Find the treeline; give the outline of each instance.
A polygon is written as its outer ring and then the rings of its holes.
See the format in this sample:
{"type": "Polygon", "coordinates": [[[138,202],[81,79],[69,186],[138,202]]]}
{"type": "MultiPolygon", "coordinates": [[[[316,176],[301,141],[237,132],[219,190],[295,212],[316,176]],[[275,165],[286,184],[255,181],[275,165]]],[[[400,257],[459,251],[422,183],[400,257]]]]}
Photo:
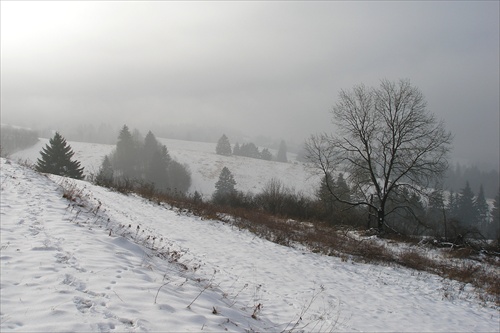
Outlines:
{"type": "Polygon", "coordinates": [[[191,175],[187,166],[181,164],[171,157],[168,152],[167,147],[159,142],[150,130],[143,139],[140,133],[135,130],[133,135],[125,124],[119,134],[115,150],[109,155],[105,156],[100,169],[98,173],[95,177],[95,182],[99,185],[129,189],[149,187],[151,191],[181,195],[185,194],[191,185],[191,175]]]}
{"type": "Polygon", "coordinates": [[[2,125],[0,133],[0,152],[1,156],[6,156],[15,152],[21,150],[28,148],[32,146],[39,141],[39,137],[38,132],[30,129],[15,127],[7,125],[2,125]]]}
{"type": "Polygon", "coordinates": [[[447,171],[444,182],[444,187],[452,191],[457,191],[463,187],[468,181],[471,188],[477,191],[482,184],[484,193],[487,198],[494,198],[500,185],[499,180],[499,170],[492,170],[488,172],[482,171],[476,166],[464,166],[458,163],[456,163],[454,167],[450,167],[447,171]]]}
{"type": "MultiPolygon", "coordinates": [[[[278,179],[270,179],[261,192],[256,194],[240,192],[236,189],[237,181],[228,168],[224,166],[215,185],[215,192],[207,202],[214,205],[245,209],[249,211],[262,212],[287,219],[318,222],[339,226],[348,226],[367,229],[377,227],[377,213],[359,205],[350,205],[346,202],[370,201],[377,208],[377,199],[358,188],[354,188],[347,182],[342,173],[323,177],[313,197],[304,194],[285,184],[278,179]]],[[[432,236],[457,244],[467,238],[500,240],[500,220],[499,215],[500,189],[497,189],[493,207],[489,208],[483,187],[475,194],[467,181],[465,185],[459,192],[448,192],[438,189],[424,196],[422,192],[405,190],[390,198],[386,206],[387,211],[386,222],[387,230],[407,235],[432,236]]],[[[178,198],[191,199],[195,202],[202,203],[204,198],[198,193],[190,194],[191,177],[188,167],[174,160],[170,155],[166,146],[160,143],[150,130],[144,138],[138,130],[131,132],[125,124],[119,134],[115,150],[104,158],[98,174],[90,176],[90,180],[99,185],[110,187],[123,192],[138,192],[149,195],[156,194],[165,194],[178,198]]],[[[73,152],[65,140],[57,133],[44,150],[38,164],[38,169],[43,172],[53,173],[80,179],[83,173],[77,161],[72,161],[73,152]],[[57,169],[51,168],[54,161],[61,162],[57,169]],[[65,173],[73,164],[75,173],[65,173]]],[[[233,154],[229,140],[223,136],[215,149],[218,154],[233,154]]]]}
{"type": "Polygon", "coordinates": [[[224,133],[218,141],[216,147],[216,153],[220,155],[230,156],[233,155],[265,160],[271,161],[272,160],[279,162],[288,163],[287,154],[287,146],[284,140],[281,141],[276,157],[272,155],[268,148],[263,148],[261,152],[258,147],[253,143],[251,142],[240,145],[238,142],[234,145],[234,148],[231,147],[231,144],[227,136],[224,133]]]}
{"type": "MultiPolygon", "coordinates": [[[[357,192],[347,184],[341,172],[336,178],[331,176],[323,178],[313,198],[296,191],[277,179],[271,179],[258,194],[246,193],[236,190],[237,181],[228,169],[224,167],[215,186],[216,188],[211,201],[216,204],[261,211],[291,219],[306,221],[321,221],[333,225],[370,229],[377,225],[376,213],[360,206],[352,206],[340,201],[348,201],[366,194],[357,192]],[[336,193],[337,199],[330,193],[336,193]]],[[[475,196],[468,184],[458,193],[445,194],[442,190],[435,190],[428,198],[418,193],[405,193],[400,197],[392,198],[387,205],[388,215],[386,221],[389,230],[406,235],[423,236],[431,236],[455,243],[463,242],[467,238],[500,240],[499,191],[495,198],[494,205],[490,210],[482,188],[475,196]]]]}

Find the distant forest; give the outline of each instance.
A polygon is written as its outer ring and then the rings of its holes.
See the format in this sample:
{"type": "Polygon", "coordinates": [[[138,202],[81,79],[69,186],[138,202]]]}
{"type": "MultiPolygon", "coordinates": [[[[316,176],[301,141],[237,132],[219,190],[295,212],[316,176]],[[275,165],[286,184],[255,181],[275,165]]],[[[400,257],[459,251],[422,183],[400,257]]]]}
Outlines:
{"type": "MultiPolygon", "coordinates": [[[[485,196],[491,199],[495,197],[500,187],[499,174],[499,170],[491,170],[487,171],[481,170],[476,166],[465,166],[457,163],[449,168],[443,183],[443,188],[450,191],[457,192],[464,188],[467,180],[475,194],[479,191],[479,187],[483,185],[485,196]]],[[[68,141],[72,141],[107,144],[116,144],[118,134],[121,128],[118,126],[102,123],[97,126],[90,124],[81,124],[77,126],[58,128],[56,129],[62,133],[68,141]]],[[[53,134],[53,129],[42,130],[38,132],[32,130],[9,126],[3,126],[1,133],[1,141],[2,155],[10,154],[18,150],[24,149],[34,144],[38,141],[38,136],[50,138],[53,134]]],[[[199,132],[192,130],[181,135],[179,127],[175,130],[166,126],[159,125],[157,129],[158,137],[209,142],[216,142],[220,137],[220,132],[213,132],[210,128],[199,132]]],[[[257,145],[266,146],[272,149],[278,149],[280,141],[273,142],[271,139],[261,137],[260,140],[255,141],[257,145]]],[[[304,151],[298,151],[298,161],[305,161],[304,155],[304,151]]],[[[230,135],[236,138],[241,137],[235,133],[230,135]]],[[[288,151],[294,151],[295,149],[288,147],[288,151]]]]}
{"type": "MultiPolygon", "coordinates": [[[[241,142],[243,143],[251,141],[258,146],[278,150],[282,140],[263,136],[250,137],[237,131],[225,128],[203,127],[196,127],[185,125],[174,125],[154,124],[148,127],[145,132],[143,128],[139,128],[139,131],[147,133],[150,129],[159,138],[177,139],[180,140],[206,142],[216,143],[220,137],[221,133],[225,133],[235,142],[241,142]]],[[[49,138],[53,136],[54,129],[63,134],[65,138],[69,141],[109,144],[116,145],[117,137],[121,129],[121,125],[102,123],[98,125],[88,123],[75,126],[58,126],[54,128],[39,131],[41,137],[49,138]]],[[[291,142],[287,142],[287,148],[288,152],[297,153],[302,147],[302,143],[298,144],[291,142]]]]}
{"type": "Polygon", "coordinates": [[[456,162],[455,166],[450,166],[447,172],[444,182],[444,189],[449,191],[458,192],[465,187],[467,181],[468,181],[472,190],[477,193],[481,185],[483,185],[484,191],[486,197],[492,199],[496,196],[499,190],[499,174],[498,170],[492,170],[488,172],[482,171],[476,166],[464,166],[456,162]]]}
{"type": "Polygon", "coordinates": [[[0,133],[0,153],[2,157],[7,156],[17,151],[25,149],[35,144],[39,140],[39,136],[38,132],[29,129],[5,125],[6,126],[2,125],[0,133]]]}

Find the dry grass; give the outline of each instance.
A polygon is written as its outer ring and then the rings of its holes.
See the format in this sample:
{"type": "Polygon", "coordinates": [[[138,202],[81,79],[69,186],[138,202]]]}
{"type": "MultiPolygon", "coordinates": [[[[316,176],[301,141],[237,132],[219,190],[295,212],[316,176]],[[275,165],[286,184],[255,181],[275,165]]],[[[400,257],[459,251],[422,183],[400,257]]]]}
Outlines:
{"type": "Polygon", "coordinates": [[[490,295],[488,299],[494,299],[500,306],[500,280],[497,273],[500,266],[500,260],[486,258],[481,262],[471,263],[469,259],[478,253],[477,249],[466,247],[451,249],[447,249],[450,261],[444,256],[442,260],[429,258],[425,254],[425,249],[417,246],[420,240],[415,238],[392,234],[375,237],[363,236],[363,232],[358,232],[359,237],[354,238],[350,235],[353,230],[331,225],[316,221],[311,221],[304,223],[286,219],[257,209],[216,205],[210,202],[202,202],[189,197],[157,193],[147,186],[135,192],[157,204],[165,203],[187,214],[192,214],[208,220],[219,220],[249,231],[264,239],[286,246],[301,244],[308,247],[312,252],[341,257],[343,261],[351,260],[359,262],[392,265],[396,264],[420,271],[425,271],[465,283],[469,283],[490,295]],[[386,243],[403,243],[409,248],[400,252],[392,250],[386,243]],[[379,242],[382,237],[386,242],[379,242]],[[494,269],[484,269],[487,266],[494,269]]]}

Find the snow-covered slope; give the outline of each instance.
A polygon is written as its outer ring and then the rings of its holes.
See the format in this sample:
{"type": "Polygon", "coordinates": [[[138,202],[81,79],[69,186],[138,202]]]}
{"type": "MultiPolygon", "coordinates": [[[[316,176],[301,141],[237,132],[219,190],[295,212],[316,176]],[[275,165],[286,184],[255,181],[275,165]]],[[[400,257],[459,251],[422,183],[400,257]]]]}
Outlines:
{"type": "Polygon", "coordinates": [[[498,331],[499,317],[498,307],[482,305],[468,288],[433,275],[400,268],[361,264],[281,246],[258,238],[246,231],[242,231],[220,222],[203,220],[164,206],[158,205],[132,195],[126,196],[80,181],[69,180],[55,176],[43,176],[2,158],[1,163],[1,331],[92,331],[96,332],[151,331],[172,332],[201,331],[257,331],[274,332],[289,329],[309,331],[439,331],[443,332],[498,331]],[[71,203],[63,197],[62,185],[77,201],[71,203]]]}
{"type": "MultiPolygon", "coordinates": [[[[215,188],[215,184],[223,167],[227,166],[233,174],[237,183],[236,188],[244,192],[258,193],[271,178],[276,178],[280,180],[287,186],[292,187],[308,195],[312,195],[319,181],[317,177],[312,176],[305,164],[296,162],[284,163],[254,159],[238,156],[222,156],[215,153],[216,144],[212,143],[197,142],[158,138],[158,140],[166,146],[171,156],[181,163],[188,165],[192,175],[192,181],[191,192],[197,191],[207,197],[211,196],[215,188]]],[[[107,145],[67,141],[75,153],[74,159],[78,160],[85,169],[86,174],[97,173],[104,157],[113,151],[115,145],[107,145]]],[[[40,151],[48,143],[48,139],[42,139],[31,148],[13,154],[12,159],[26,160],[34,164],[40,156],[40,151]]],[[[294,158],[295,154],[289,154],[289,157],[294,158]]]]}

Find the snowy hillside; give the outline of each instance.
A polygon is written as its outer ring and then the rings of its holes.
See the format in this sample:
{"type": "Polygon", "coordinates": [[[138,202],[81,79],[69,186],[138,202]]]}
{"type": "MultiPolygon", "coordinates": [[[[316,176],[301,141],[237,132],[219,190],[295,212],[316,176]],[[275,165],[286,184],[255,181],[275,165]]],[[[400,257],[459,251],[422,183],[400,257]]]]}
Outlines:
{"type": "MultiPolygon", "coordinates": [[[[158,138],[160,142],[166,146],[171,156],[181,163],[188,165],[192,175],[192,185],[189,192],[197,191],[207,197],[211,196],[215,188],[215,184],[223,167],[228,167],[237,182],[236,188],[240,191],[258,193],[267,182],[272,178],[280,179],[286,186],[291,186],[307,195],[312,195],[319,181],[317,177],[312,177],[306,166],[302,163],[295,162],[283,163],[253,159],[240,156],[222,156],[215,153],[216,143],[197,142],[158,138]]],[[[78,160],[85,169],[86,174],[97,173],[105,155],[113,151],[115,145],[107,145],[67,141],[75,153],[74,159],[78,160]]],[[[13,154],[12,159],[27,160],[34,164],[40,156],[40,151],[48,143],[48,139],[42,139],[31,148],[13,154]]],[[[289,157],[294,158],[294,154],[289,154],[289,157]]]]}
{"type": "Polygon", "coordinates": [[[303,331],[418,331],[448,332],[498,331],[499,317],[498,307],[481,304],[469,287],[429,274],[401,268],[356,263],[274,244],[220,222],[203,220],[172,208],[152,203],[132,195],[126,196],[80,181],[70,180],[55,176],[44,176],[2,158],[1,163],[1,331],[48,331],[137,332],[143,331],[180,332],[194,331],[279,332],[284,330],[303,331]],[[76,200],[69,202],[63,195],[76,200]]]}

